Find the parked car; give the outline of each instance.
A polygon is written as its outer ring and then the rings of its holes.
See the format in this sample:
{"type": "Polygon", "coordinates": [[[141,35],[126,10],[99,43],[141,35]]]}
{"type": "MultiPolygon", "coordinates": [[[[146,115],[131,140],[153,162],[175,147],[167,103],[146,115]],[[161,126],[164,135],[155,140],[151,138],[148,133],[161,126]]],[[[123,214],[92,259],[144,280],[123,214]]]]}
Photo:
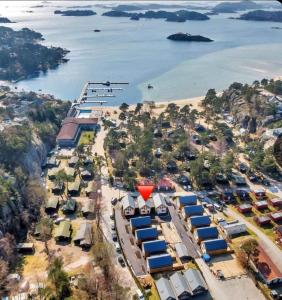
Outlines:
{"type": "Polygon", "coordinates": [[[248,166],[246,164],[242,163],[241,162],[238,166],[238,170],[242,173],[245,174],[248,170],[248,166]]]}
{"type": "Polygon", "coordinates": [[[124,260],[122,256],[119,256],[118,259],[119,264],[123,267],[127,266],[126,265],[124,260]]]}
{"type": "Polygon", "coordinates": [[[118,200],[117,198],[112,198],[111,201],[111,203],[113,206],[116,205],[116,204],[118,200]]]}
{"type": "Polygon", "coordinates": [[[121,251],[121,248],[118,242],[113,243],[115,244],[115,248],[118,253],[122,252],[121,251]]]}
{"type": "Polygon", "coordinates": [[[200,124],[195,124],[195,128],[194,126],[195,131],[200,132],[204,132],[206,130],[204,126],[200,124]]]}
{"type": "Polygon", "coordinates": [[[112,239],[113,241],[117,241],[117,236],[116,232],[112,232],[112,239]]]}
{"type": "Polygon", "coordinates": [[[198,135],[192,135],[192,142],[199,145],[201,144],[201,141],[198,135]]]}
{"type": "Polygon", "coordinates": [[[111,230],[115,230],[116,228],[115,224],[113,222],[111,225],[111,230]]]}
{"type": "Polygon", "coordinates": [[[228,184],[228,180],[226,176],[225,175],[221,173],[217,173],[216,176],[216,182],[220,184],[228,184]]]}
{"type": "Polygon", "coordinates": [[[110,214],[110,219],[114,220],[114,212],[112,212],[111,216],[110,214]]]}
{"type": "Polygon", "coordinates": [[[60,217],[54,220],[54,224],[57,224],[55,225],[61,224],[59,223],[63,221],[67,218],[63,217],[60,217]]]}

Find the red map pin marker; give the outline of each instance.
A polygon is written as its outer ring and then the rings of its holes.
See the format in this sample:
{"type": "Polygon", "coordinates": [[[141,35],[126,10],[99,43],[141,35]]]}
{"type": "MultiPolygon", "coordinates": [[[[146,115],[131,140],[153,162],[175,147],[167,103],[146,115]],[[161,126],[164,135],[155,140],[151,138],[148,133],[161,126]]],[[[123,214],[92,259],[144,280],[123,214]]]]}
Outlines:
{"type": "Polygon", "coordinates": [[[154,189],[154,185],[138,185],[137,188],[139,192],[145,201],[147,201],[149,198],[154,189]]]}

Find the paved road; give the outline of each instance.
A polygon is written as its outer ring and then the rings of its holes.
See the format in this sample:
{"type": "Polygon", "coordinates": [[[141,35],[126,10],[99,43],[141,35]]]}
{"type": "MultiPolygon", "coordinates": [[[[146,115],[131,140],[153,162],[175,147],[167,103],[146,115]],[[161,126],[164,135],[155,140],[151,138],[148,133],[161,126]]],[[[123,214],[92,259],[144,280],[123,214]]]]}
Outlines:
{"type": "Polygon", "coordinates": [[[186,247],[188,249],[188,253],[189,253],[191,257],[195,258],[199,257],[199,255],[197,251],[197,247],[190,238],[189,233],[190,235],[190,233],[186,231],[176,211],[172,205],[169,205],[168,207],[171,217],[172,221],[174,224],[178,233],[186,247]]]}
{"type": "Polygon", "coordinates": [[[243,223],[245,223],[247,227],[251,229],[258,237],[260,243],[262,247],[271,259],[275,265],[276,265],[280,272],[282,272],[282,251],[260,230],[255,226],[249,222],[243,217],[238,213],[228,208],[227,209],[227,214],[243,223]]]}
{"type": "Polygon", "coordinates": [[[215,300],[266,300],[262,294],[259,289],[257,289],[252,279],[246,276],[242,276],[241,278],[230,279],[226,280],[219,280],[213,275],[209,269],[208,265],[200,258],[196,258],[195,260],[203,274],[209,288],[211,294],[215,300]]]}

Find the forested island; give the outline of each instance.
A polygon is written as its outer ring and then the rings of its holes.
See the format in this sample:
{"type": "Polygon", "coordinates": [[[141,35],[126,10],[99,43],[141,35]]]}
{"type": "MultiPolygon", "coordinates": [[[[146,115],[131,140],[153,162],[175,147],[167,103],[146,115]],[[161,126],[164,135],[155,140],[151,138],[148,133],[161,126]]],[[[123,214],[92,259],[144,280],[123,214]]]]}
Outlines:
{"type": "Polygon", "coordinates": [[[167,39],[174,41],[192,42],[211,42],[214,41],[206,37],[199,35],[193,35],[186,33],[181,33],[182,32],[174,34],[173,34],[167,37],[167,39]]]}
{"type": "Polygon", "coordinates": [[[258,10],[254,10],[256,11],[251,11],[245,14],[241,15],[238,19],[242,20],[259,21],[281,22],[282,22],[282,11],[270,11],[258,10]]]}
{"type": "Polygon", "coordinates": [[[60,10],[56,10],[55,9],[54,14],[58,14],[64,16],[88,16],[97,15],[95,14],[97,13],[92,10],[64,10],[66,11],[60,10]]]}
{"type": "Polygon", "coordinates": [[[251,1],[243,1],[239,2],[223,2],[216,5],[213,9],[214,12],[221,13],[234,13],[238,11],[243,11],[251,9],[258,9],[262,7],[262,5],[251,1]]]}
{"type": "Polygon", "coordinates": [[[20,80],[32,77],[37,77],[41,71],[46,72],[47,70],[56,68],[59,64],[67,61],[65,55],[70,51],[59,47],[48,47],[42,45],[38,42],[44,40],[42,34],[26,28],[16,31],[10,28],[1,26],[0,29],[0,40],[1,44],[0,55],[0,80],[20,80]]]}
{"type": "Polygon", "coordinates": [[[114,17],[126,17],[130,18],[134,17],[136,20],[136,18],[153,19],[165,19],[168,21],[180,22],[184,22],[187,20],[196,20],[200,21],[207,20],[210,18],[207,15],[193,11],[184,10],[180,10],[175,12],[170,12],[161,10],[157,11],[152,11],[150,10],[143,13],[136,13],[128,12],[117,10],[111,10],[113,11],[106,12],[102,14],[103,16],[114,17]]]}

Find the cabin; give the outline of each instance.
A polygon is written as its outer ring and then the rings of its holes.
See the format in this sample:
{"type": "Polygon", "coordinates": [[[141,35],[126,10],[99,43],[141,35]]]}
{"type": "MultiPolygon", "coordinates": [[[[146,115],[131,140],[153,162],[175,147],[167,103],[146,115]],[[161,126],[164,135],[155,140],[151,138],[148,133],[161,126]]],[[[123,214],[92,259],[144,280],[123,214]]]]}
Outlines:
{"type": "Polygon", "coordinates": [[[282,199],[280,198],[272,198],[274,199],[269,199],[270,206],[271,205],[274,207],[280,207],[278,208],[282,207],[282,199]]]}
{"type": "Polygon", "coordinates": [[[82,171],[81,174],[81,178],[86,181],[87,181],[91,180],[93,176],[92,172],[86,169],[82,171]]]}
{"type": "Polygon", "coordinates": [[[58,209],[59,205],[59,200],[57,198],[53,198],[48,200],[45,206],[45,211],[47,214],[51,214],[55,213],[58,209]]]}
{"type": "Polygon", "coordinates": [[[191,192],[187,193],[187,194],[183,196],[179,196],[178,200],[178,204],[180,208],[184,207],[185,206],[192,205],[196,205],[197,203],[197,195],[194,193],[191,192]]]}
{"type": "Polygon", "coordinates": [[[62,207],[62,210],[64,214],[71,214],[75,212],[76,208],[76,201],[74,199],[70,198],[71,199],[68,199],[62,207]]]}
{"type": "Polygon", "coordinates": [[[18,253],[26,255],[28,254],[31,255],[34,253],[35,249],[34,244],[32,243],[20,243],[16,245],[16,250],[17,248],[18,253]]]}
{"type": "Polygon", "coordinates": [[[49,180],[53,180],[55,179],[57,175],[60,170],[59,168],[53,168],[49,170],[48,171],[48,178],[49,180]]]}
{"type": "Polygon", "coordinates": [[[201,248],[204,254],[214,255],[226,253],[228,245],[227,246],[227,242],[223,239],[215,239],[211,240],[203,241],[201,244],[201,248]]]}
{"type": "Polygon", "coordinates": [[[139,229],[135,231],[135,237],[137,244],[139,244],[145,241],[154,240],[158,238],[158,233],[157,228],[153,227],[148,227],[150,228],[139,229]]]}
{"type": "Polygon", "coordinates": [[[243,214],[247,214],[252,212],[252,205],[248,204],[242,204],[237,207],[237,208],[239,212],[243,214]]]}
{"type": "Polygon", "coordinates": [[[61,221],[57,228],[55,228],[55,232],[54,236],[56,241],[58,242],[63,241],[70,241],[71,237],[71,222],[69,221],[61,221]]]}
{"type": "Polygon", "coordinates": [[[63,182],[59,182],[55,183],[52,183],[51,188],[52,193],[56,195],[57,195],[61,194],[64,190],[65,186],[63,182]]]}
{"type": "Polygon", "coordinates": [[[204,211],[204,209],[202,205],[191,205],[189,206],[184,206],[182,209],[182,214],[185,221],[187,221],[188,218],[192,216],[199,216],[203,215],[204,211]]]}
{"type": "Polygon", "coordinates": [[[282,222],[282,211],[278,211],[280,212],[274,212],[270,214],[271,219],[275,222],[278,223],[282,222]]]}
{"type": "Polygon", "coordinates": [[[135,232],[135,230],[148,227],[151,226],[152,221],[150,216],[141,216],[143,217],[139,217],[131,218],[130,221],[130,225],[132,232],[135,232]]]}
{"type": "Polygon", "coordinates": [[[192,231],[196,228],[205,227],[210,226],[211,222],[210,217],[208,216],[193,216],[189,218],[187,222],[188,224],[189,229],[192,231]]]}
{"type": "Polygon", "coordinates": [[[153,204],[155,208],[155,212],[160,215],[161,214],[166,214],[167,212],[167,207],[166,203],[165,198],[163,195],[159,194],[154,194],[153,197],[153,204]]]}
{"type": "Polygon", "coordinates": [[[123,212],[124,216],[133,216],[135,213],[135,202],[133,197],[129,195],[126,195],[122,200],[122,204],[123,212]]]}
{"type": "Polygon", "coordinates": [[[198,243],[202,241],[210,239],[214,239],[218,238],[218,234],[219,235],[217,227],[201,227],[203,228],[199,228],[194,231],[194,235],[195,239],[198,243]]]}
{"type": "Polygon", "coordinates": [[[190,293],[188,285],[183,275],[179,272],[174,272],[170,277],[170,281],[177,299],[190,299],[190,293]]]}
{"type": "Polygon", "coordinates": [[[188,284],[190,292],[191,295],[194,296],[202,294],[208,291],[208,288],[206,283],[201,273],[198,269],[194,269],[190,268],[184,271],[183,270],[184,279],[185,277],[186,281],[188,284]]]}
{"type": "Polygon", "coordinates": [[[68,166],[72,168],[75,168],[79,160],[79,157],[77,156],[72,156],[68,161],[68,166]]]}
{"type": "Polygon", "coordinates": [[[255,189],[252,191],[258,201],[259,200],[263,199],[267,196],[266,195],[265,189],[255,189]]]}
{"type": "Polygon", "coordinates": [[[142,251],[144,256],[146,257],[151,255],[154,254],[165,252],[167,248],[167,245],[165,240],[152,240],[154,241],[150,241],[144,242],[142,244],[142,251]]]}
{"type": "Polygon", "coordinates": [[[93,242],[93,234],[92,227],[91,223],[85,222],[83,223],[81,223],[76,235],[74,239],[74,244],[77,246],[79,246],[84,249],[88,249],[92,246],[93,242]]]}
{"type": "Polygon", "coordinates": [[[94,216],[95,208],[95,204],[93,199],[85,198],[82,204],[81,213],[82,211],[82,213],[85,218],[92,217],[94,216]]]}
{"type": "Polygon", "coordinates": [[[164,277],[161,277],[161,278],[155,281],[158,292],[161,300],[177,300],[176,296],[175,295],[169,279],[164,277]]]}
{"type": "Polygon", "coordinates": [[[152,273],[164,270],[171,270],[173,265],[173,260],[170,254],[160,254],[162,255],[157,255],[151,256],[147,258],[147,267],[149,272],[152,273]]]}
{"type": "Polygon", "coordinates": [[[271,220],[270,217],[266,216],[256,216],[255,215],[254,220],[259,226],[265,226],[269,224],[270,224],[271,220]]]}
{"type": "Polygon", "coordinates": [[[220,222],[219,224],[221,228],[225,235],[229,238],[231,238],[235,236],[240,234],[245,233],[247,232],[247,228],[245,224],[236,220],[237,221],[227,222],[220,222]]]}
{"type": "Polygon", "coordinates": [[[46,167],[49,168],[57,168],[60,164],[60,160],[57,160],[56,157],[53,156],[53,157],[48,158],[46,163],[46,167]]]}
{"type": "MultiPolygon", "coordinates": [[[[42,228],[42,223],[40,222],[36,224],[35,228],[34,235],[37,240],[41,240],[42,228]]],[[[52,221],[53,220],[49,219],[51,221],[47,223],[45,227],[44,225],[44,235],[49,236],[51,235],[52,229],[52,221]]]]}
{"type": "Polygon", "coordinates": [[[139,213],[142,215],[147,215],[151,213],[152,204],[150,199],[149,198],[146,202],[141,195],[137,199],[138,206],[139,210],[139,213]]]}
{"type": "Polygon", "coordinates": [[[93,191],[93,183],[91,182],[92,183],[88,183],[87,187],[85,189],[85,193],[88,198],[93,191]]]}
{"type": "Polygon", "coordinates": [[[77,179],[73,182],[68,183],[68,194],[72,196],[78,196],[80,192],[80,187],[81,183],[80,179],[77,179]]]}
{"type": "Polygon", "coordinates": [[[190,256],[186,246],[185,247],[184,243],[180,242],[181,243],[176,243],[175,246],[175,250],[177,255],[180,259],[182,261],[186,260],[191,259],[191,254],[190,256]]]}
{"type": "Polygon", "coordinates": [[[241,201],[245,201],[249,200],[250,196],[249,198],[249,192],[247,190],[243,189],[237,189],[236,192],[237,198],[238,196],[241,201]]]}
{"type": "Polygon", "coordinates": [[[268,209],[268,202],[264,200],[260,200],[262,201],[258,201],[254,203],[254,206],[257,210],[262,211],[268,209]]]}
{"type": "Polygon", "coordinates": [[[74,168],[70,167],[66,167],[63,169],[64,171],[68,177],[72,178],[73,181],[76,175],[76,170],[74,168]]]}

